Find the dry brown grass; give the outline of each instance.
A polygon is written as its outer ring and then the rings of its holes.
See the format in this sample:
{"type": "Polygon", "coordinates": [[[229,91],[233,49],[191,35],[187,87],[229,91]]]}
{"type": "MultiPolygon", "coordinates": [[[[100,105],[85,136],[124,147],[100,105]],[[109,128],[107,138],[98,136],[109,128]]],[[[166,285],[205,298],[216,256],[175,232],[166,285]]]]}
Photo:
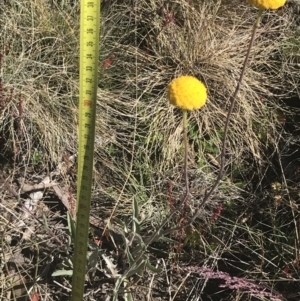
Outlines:
{"type": "MultiPolygon", "coordinates": [[[[116,208],[115,215],[122,218],[131,214],[131,199],[138,199],[144,219],[145,231],[151,234],[169,212],[170,199],[175,202],[181,197],[184,182],[182,178],[183,155],[181,113],[167,103],[165,88],[174,77],[183,74],[191,74],[206,82],[210,98],[204,109],[190,114],[190,140],[189,171],[192,197],[189,207],[190,213],[195,211],[207,188],[214,182],[218,166],[221,138],[229,103],[239,76],[257,12],[242,1],[139,1],[102,1],[101,38],[95,155],[95,179],[93,189],[93,214],[109,217],[112,207],[116,208]],[[167,192],[172,183],[172,191],[167,192]]],[[[282,244],[282,240],[272,237],[267,245],[264,240],[272,227],[268,224],[265,231],[254,222],[255,203],[261,196],[251,194],[265,175],[265,169],[270,163],[270,154],[278,147],[282,128],[277,116],[278,98],[297,94],[299,82],[297,44],[299,37],[295,35],[296,17],[291,4],[280,11],[264,13],[262,23],[258,30],[251,57],[231,120],[228,141],[228,169],[223,182],[186,239],[187,250],[182,250],[196,264],[220,267],[218,258],[229,258],[236,267],[254,279],[262,276],[265,268],[270,274],[267,279],[277,278],[280,269],[275,258],[279,254],[271,248],[272,244],[282,244]],[[224,212],[215,226],[208,221],[219,204],[223,204],[224,212]],[[255,253],[251,253],[253,263],[243,263],[240,252],[248,252],[256,247],[255,253]],[[264,260],[277,268],[264,267],[264,260]]],[[[0,111],[0,130],[3,164],[11,171],[1,174],[9,183],[21,176],[31,183],[34,175],[48,175],[65,162],[64,158],[77,153],[78,99],[79,7],[77,1],[6,1],[0,9],[0,44],[2,53],[8,50],[2,61],[1,77],[6,96],[13,87],[13,98],[0,111]],[[19,93],[22,97],[23,114],[19,117],[19,93]],[[21,132],[17,121],[18,117],[21,123],[21,132]]],[[[159,276],[167,287],[159,289],[167,291],[169,301],[177,294],[176,300],[186,300],[191,285],[195,285],[195,297],[206,284],[180,270],[180,277],[169,280],[169,258],[166,254],[166,274],[159,276]]],[[[61,300],[68,290],[55,286],[47,287],[47,282],[41,281],[37,288],[43,300],[61,300]],[[59,290],[58,295],[53,294],[53,290],[59,290]]],[[[62,186],[75,187],[76,168],[56,178],[62,186]]],[[[135,293],[147,292],[149,300],[159,300],[151,290],[150,276],[145,275],[144,282],[135,293]]],[[[37,262],[26,262],[21,273],[32,279],[37,262]]],[[[36,249],[42,238],[35,238],[24,247],[19,238],[16,243],[18,249],[36,249]]],[[[283,249],[288,250],[285,259],[297,249],[290,241],[283,249]]],[[[287,217],[293,202],[289,201],[283,211],[287,217]]],[[[287,230],[276,221],[272,226],[282,229],[281,238],[287,230]]],[[[269,204],[270,216],[278,216],[278,211],[269,204]]],[[[1,246],[13,252],[10,242],[6,240],[1,246]]],[[[9,198],[9,192],[2,192],[1,197],[2,203],[9,198]]],[[[48,260],[47,248],[43,248],[41,259],[48,260]]],[[[11,229],[1,230],[3,235],[18,228],[16,223],[11,229]]],[[[188,261],[183,255],[177,263],[184,265],[188,261]]],[[[171,248],[165,251],[171,257],[177,258],[171,248]]],[[[43,238],[52,239],[46,230],[43,238]]],[[[3,228],[7,222],[3,219],[0,223],[3,228]]],[[[241,295],[234,300],[246,300],[241,295]]],[[[294,210],[290,220],[296,219],[294,210]]],[[[69,284],[68,280],[63,281],[66,288],[69,284]]],[[[92,300],[94,292],[86,300],[92,300]]],[[[4,268],[3,278],[7,276],[4,268]]],[[[153,276],[154,284],[158,280],[153,276]]]]}

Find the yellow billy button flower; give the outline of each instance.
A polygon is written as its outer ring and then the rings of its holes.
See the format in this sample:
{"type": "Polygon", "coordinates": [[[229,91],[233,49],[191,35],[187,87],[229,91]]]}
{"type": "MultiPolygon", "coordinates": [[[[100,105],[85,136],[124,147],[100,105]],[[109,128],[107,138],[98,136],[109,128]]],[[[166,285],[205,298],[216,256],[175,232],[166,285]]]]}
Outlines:
{"type": "Polygon", "coordinates": [[[192,76],[180,76],[171,82],[168,87],[168,99],[171,104],[181,109],[186,110],[195,110],[201,108],[206,102],[207,97],[207,93],[205,85],[200,81],[196,78],[192,76]]]}
{"type": "Polygon", "coordinates": [[[248,0],[248,3],[258,8],[263,10],[266,9],[277,9],[283,6],[286,2],[286,0],[248,0]]]}

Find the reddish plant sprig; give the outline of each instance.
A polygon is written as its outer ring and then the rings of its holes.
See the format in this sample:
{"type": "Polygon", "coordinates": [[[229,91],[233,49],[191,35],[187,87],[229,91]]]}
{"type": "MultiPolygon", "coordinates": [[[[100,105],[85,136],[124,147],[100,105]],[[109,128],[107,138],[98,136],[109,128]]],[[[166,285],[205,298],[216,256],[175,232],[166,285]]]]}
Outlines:
{"type": "Polygon", "coordinates": [[[109,67],[110,67],[110,66],[112,63],[115,57],[114,53],[113,55],[112,53],[107,59],[106,58],[102,64],[103,69],[105,69],[109,67]]]}
{"type": "Polygon", "coordinates": [[[220,216],[222,212],[223,208],[223,205],[221,204],[220,203],[213,214],[210,219],[210,223],[212,223],[216,221],[220,216]]]}
{"type": "Polygon", "coordinates": [[[171,23],[175,23],[175,18],[173,14],[165,10],[164,13],[164,20],[163,22],[161,31],[165,30],[163,29],[165,28],[171,23]]]}
{"type": "Polygon", "coordinates": [[[199,274],[208,279],[217,279],[224,280],[224,283],[219,285],[220,288],[226,288],[250,294],[253,296],[266,297],[273,301],[278,301],[283,299],[280,294],[271,292],[272,291],[267,291],[267,289],[261,285],[255,283],[243,277],[234,277],[225,272],[218,271],[216,272],[209,268],[193,266],[189,266],[191,267],[184,268],[188,271],[199,274]]]}

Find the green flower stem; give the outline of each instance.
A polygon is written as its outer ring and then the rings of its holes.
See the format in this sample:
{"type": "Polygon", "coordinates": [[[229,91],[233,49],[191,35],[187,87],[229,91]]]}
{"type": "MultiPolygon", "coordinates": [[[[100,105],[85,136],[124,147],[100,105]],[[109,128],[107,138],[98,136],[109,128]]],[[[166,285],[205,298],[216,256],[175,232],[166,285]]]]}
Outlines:
{"type": "Polygon", "coordinates": [[[187,115],[187,111],[185,110],[183,110],[183,121],[184,139],[184,146],[185,150],[184,161],[184,174],[186,190],[183,202],[184,204],[187,200],[189,195],[189,186],[188,173],[187,168],[188,170],[188,126],[187,115]]]}

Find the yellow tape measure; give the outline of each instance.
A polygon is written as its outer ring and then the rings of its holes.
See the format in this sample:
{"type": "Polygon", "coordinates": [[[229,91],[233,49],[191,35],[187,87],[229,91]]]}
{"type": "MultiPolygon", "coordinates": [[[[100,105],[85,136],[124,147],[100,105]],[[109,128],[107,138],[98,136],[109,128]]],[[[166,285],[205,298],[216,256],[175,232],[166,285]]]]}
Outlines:
{"type": "Polygon", "coordinates": [[[89,222],[93,165],[95,130],[96,96],[98,84],[98,64],[99,42],[100,12],[100,0],[81,0],[80,21],[80,87],[79,110],[79,142],[78,165],[76,223],[75,252],[73,259],[72,296],[71,301],[82,301],[84,293],[84,286],[86,270],[86,261],[89,226],[89,222]]]}

